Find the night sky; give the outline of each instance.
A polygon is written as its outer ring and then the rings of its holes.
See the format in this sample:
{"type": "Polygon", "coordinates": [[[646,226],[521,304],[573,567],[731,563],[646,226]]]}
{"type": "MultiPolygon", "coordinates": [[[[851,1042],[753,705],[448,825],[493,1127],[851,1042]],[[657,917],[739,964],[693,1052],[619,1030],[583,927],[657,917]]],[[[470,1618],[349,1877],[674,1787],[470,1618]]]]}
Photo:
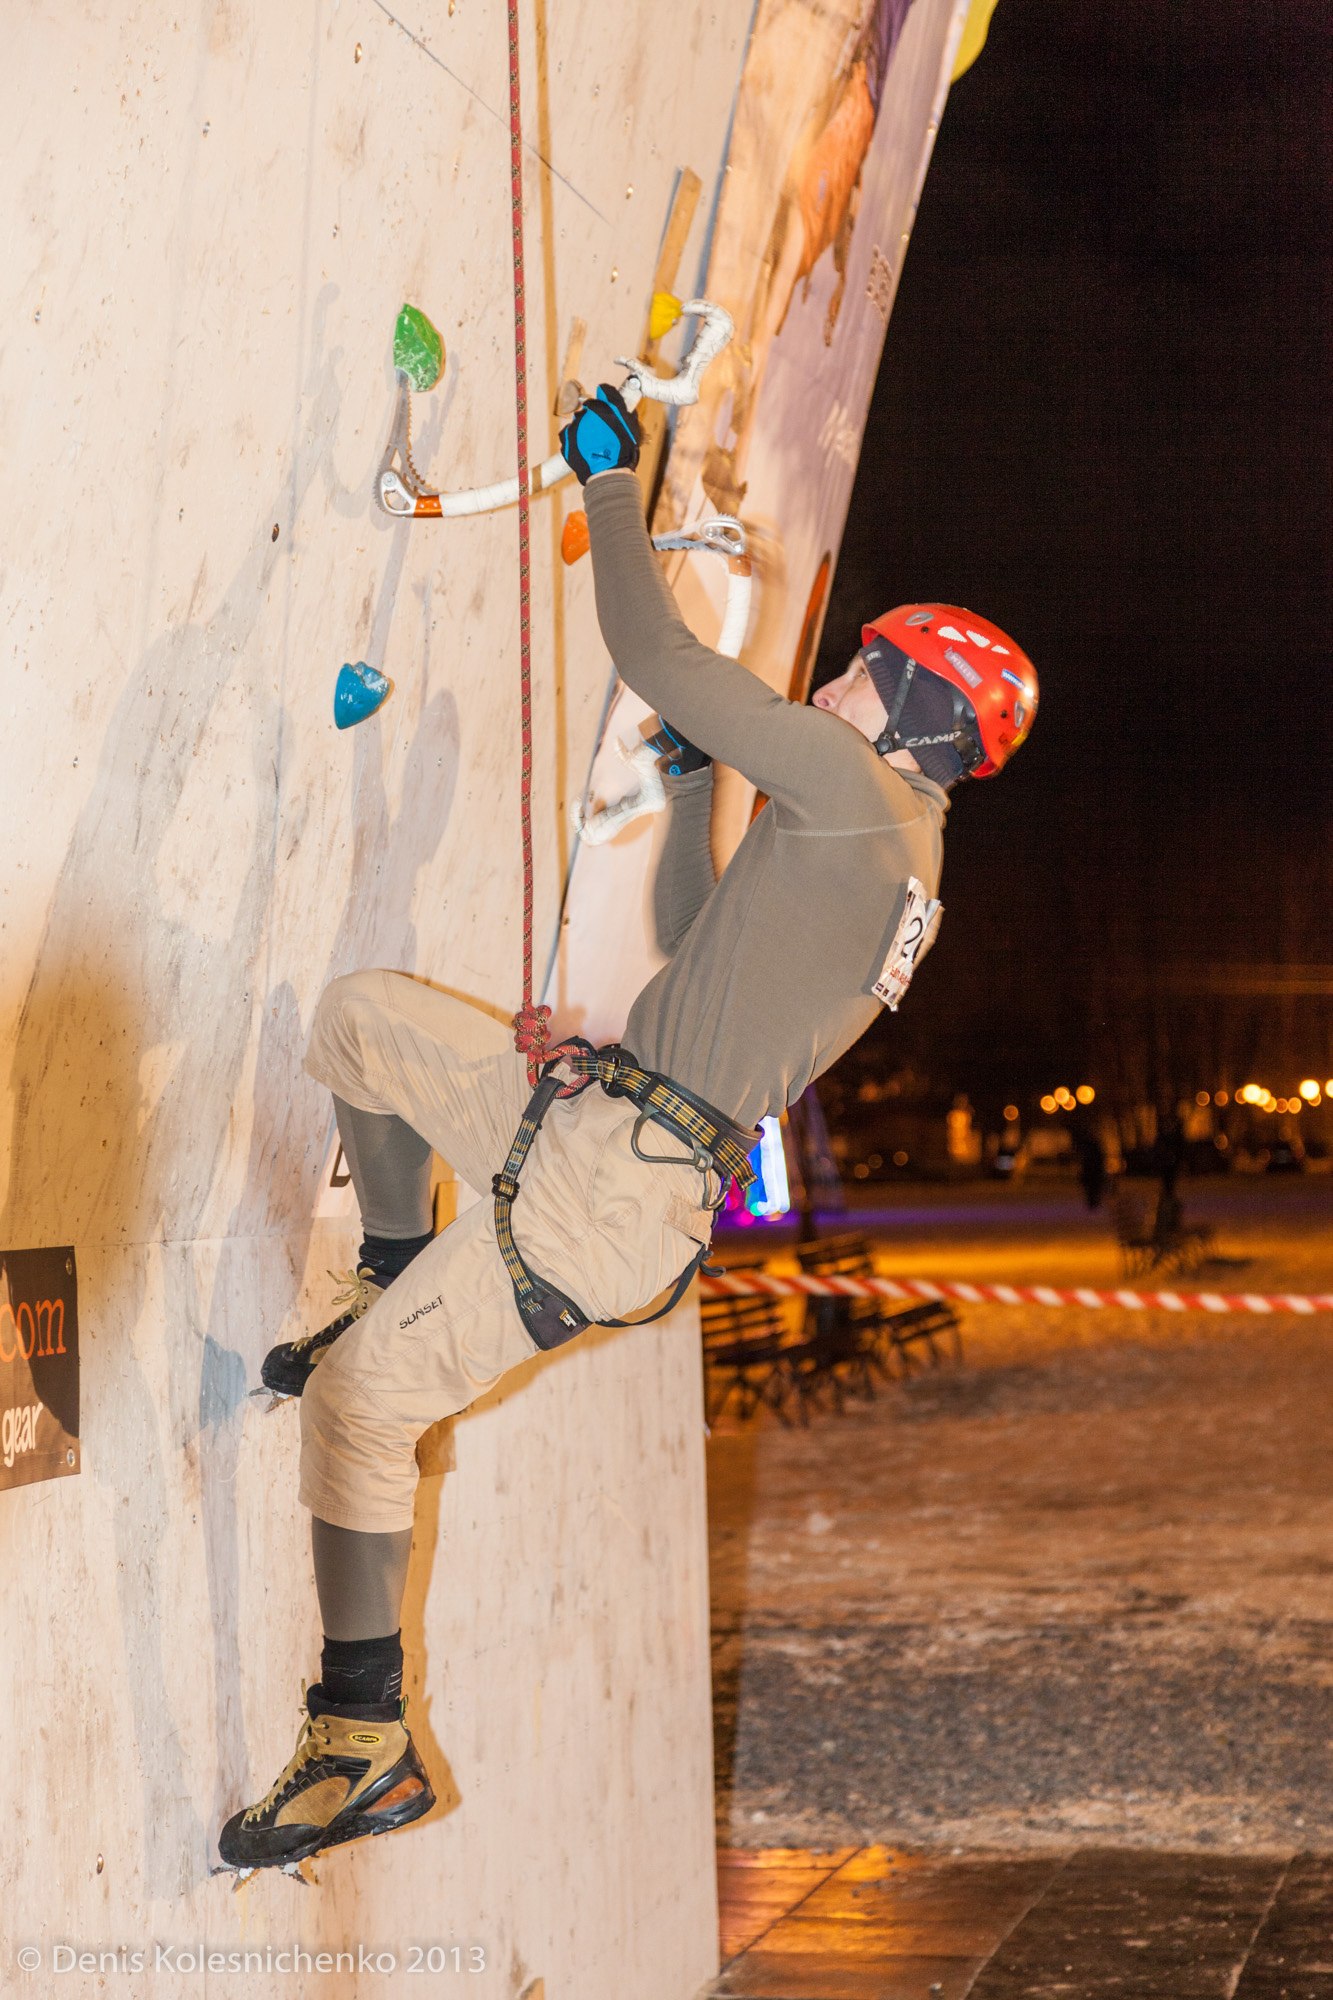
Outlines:
{"type": "Polygon", "coordinates": [[[909,1060],[941,1086],[967,1088],[981,1106],[1087,1075],[1124,1102],[1238,1082],[1241,1068],[1333,1075],[1333,788],[1329,766],[1333,594],[1330,590],[1330,202],[1333,12],[1322,0],[1180,9],[1159,0],[1081,7],[1064,0],[1001,0],[983,56],[950,94],[889,330],[815,681],[839,671],[858,643],[861,619],[910,599],[955,601],[1007,625],[1037,664],[1043,697],[1035,733],[1005,774],[958,788],[946,841],[943,933],[899,1018],[882,1023],[848,1061],[882,1067],[909,1060]]]}

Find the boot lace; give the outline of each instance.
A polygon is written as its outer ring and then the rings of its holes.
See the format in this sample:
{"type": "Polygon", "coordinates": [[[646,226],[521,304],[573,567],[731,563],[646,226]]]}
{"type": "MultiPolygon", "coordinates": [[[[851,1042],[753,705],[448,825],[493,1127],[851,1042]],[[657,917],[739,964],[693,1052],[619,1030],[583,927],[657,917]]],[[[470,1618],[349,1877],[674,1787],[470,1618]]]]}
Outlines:
{"type": "MultiPolygon", "coordinates": [[[[333,1300],[335,1316],[356,1319],[364,1316],[380,1295],[380,1288],[373,1281],[372,1275],[367,1266],[339,1273],[330,1270],[326,1273],[334,1283],[342,1287],[333,1300]]],[[[328,1332],[327,1327],[298,1338],[291,1345],[298,1352],[308,1347],[328,1332]]]]}
{"type": "Polygon", "coordinates": [[[282,1802],[285,1795],[307,1763],[326,1754],[329,1748],[325,1718],[311,1718],[307,1715],[293,1755],[265,1796],[246,1811],[243,1823],[250,1826],[282,1802]]]}

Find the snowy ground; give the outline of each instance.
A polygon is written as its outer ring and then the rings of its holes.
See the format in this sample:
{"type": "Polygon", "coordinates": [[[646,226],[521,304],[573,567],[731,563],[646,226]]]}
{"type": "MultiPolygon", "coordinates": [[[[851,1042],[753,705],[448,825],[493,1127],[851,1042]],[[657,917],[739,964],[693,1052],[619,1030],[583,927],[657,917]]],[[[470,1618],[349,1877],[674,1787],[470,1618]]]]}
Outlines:
{"type": "MultiPolygon", "coordinates": [[[[721,1839],[732,1845],[944,1844],[969,1848],[1127,1843],[1262,1851],[1333,1850],[1333,1315],[1316,1321],[979,1307],[965,1313],[965,1363],[789,1433],[774,1424],[715,1436],[709,1448],[721,1839]]],[[[896,1269],[934,1275],[1109,1283],[1117,1270],[1103,1224],[1084,1218],[1070,1189],[900,1190],[870,1218],[896,1269]]],[[[1227,1263],[1202,1277],[1228,1289],[1333,1289],[1333,1183],[1187,1183],[1187,1212],[1214,1221],[1227,1263]]]]}

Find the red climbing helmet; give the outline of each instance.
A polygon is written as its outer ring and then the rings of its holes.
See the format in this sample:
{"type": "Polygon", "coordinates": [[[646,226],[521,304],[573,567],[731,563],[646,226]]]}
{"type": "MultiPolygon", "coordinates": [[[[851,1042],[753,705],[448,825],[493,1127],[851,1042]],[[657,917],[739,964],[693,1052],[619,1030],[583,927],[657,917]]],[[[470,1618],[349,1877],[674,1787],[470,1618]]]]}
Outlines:
{"type": "Polygon", "coordinates": [[[1036,671],[1024,652],[995,623],[959,607],[940,604],[916,604],[901,606],[862,628],[862,646],[881,636],[924,669],[950,684],[963,699],[954,703],[960,727],[954,742],[971,777],[995,775],[1026,738],[1037,712],[1039,693],[1036,671]]]}

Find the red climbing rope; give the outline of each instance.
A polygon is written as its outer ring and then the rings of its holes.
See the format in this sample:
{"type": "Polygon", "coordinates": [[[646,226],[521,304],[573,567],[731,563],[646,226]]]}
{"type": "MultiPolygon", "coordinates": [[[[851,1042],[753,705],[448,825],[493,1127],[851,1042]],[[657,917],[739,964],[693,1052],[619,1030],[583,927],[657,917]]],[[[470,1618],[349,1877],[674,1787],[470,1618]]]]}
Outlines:
{"type": "Polygon", "coordinates": [[[518,0],[508,0],[512,238],[514,292],[520,594],[521,816],[523,871],[523,1004],[514,1019],[516,1047],[528,1056],[529,1081],[535,1084],[547,1045],[550,1009],[533,1002],[534,869],[532,807],[532,770],[533,764],[530,617],[530,544],[523,232],[518,0]]]}

